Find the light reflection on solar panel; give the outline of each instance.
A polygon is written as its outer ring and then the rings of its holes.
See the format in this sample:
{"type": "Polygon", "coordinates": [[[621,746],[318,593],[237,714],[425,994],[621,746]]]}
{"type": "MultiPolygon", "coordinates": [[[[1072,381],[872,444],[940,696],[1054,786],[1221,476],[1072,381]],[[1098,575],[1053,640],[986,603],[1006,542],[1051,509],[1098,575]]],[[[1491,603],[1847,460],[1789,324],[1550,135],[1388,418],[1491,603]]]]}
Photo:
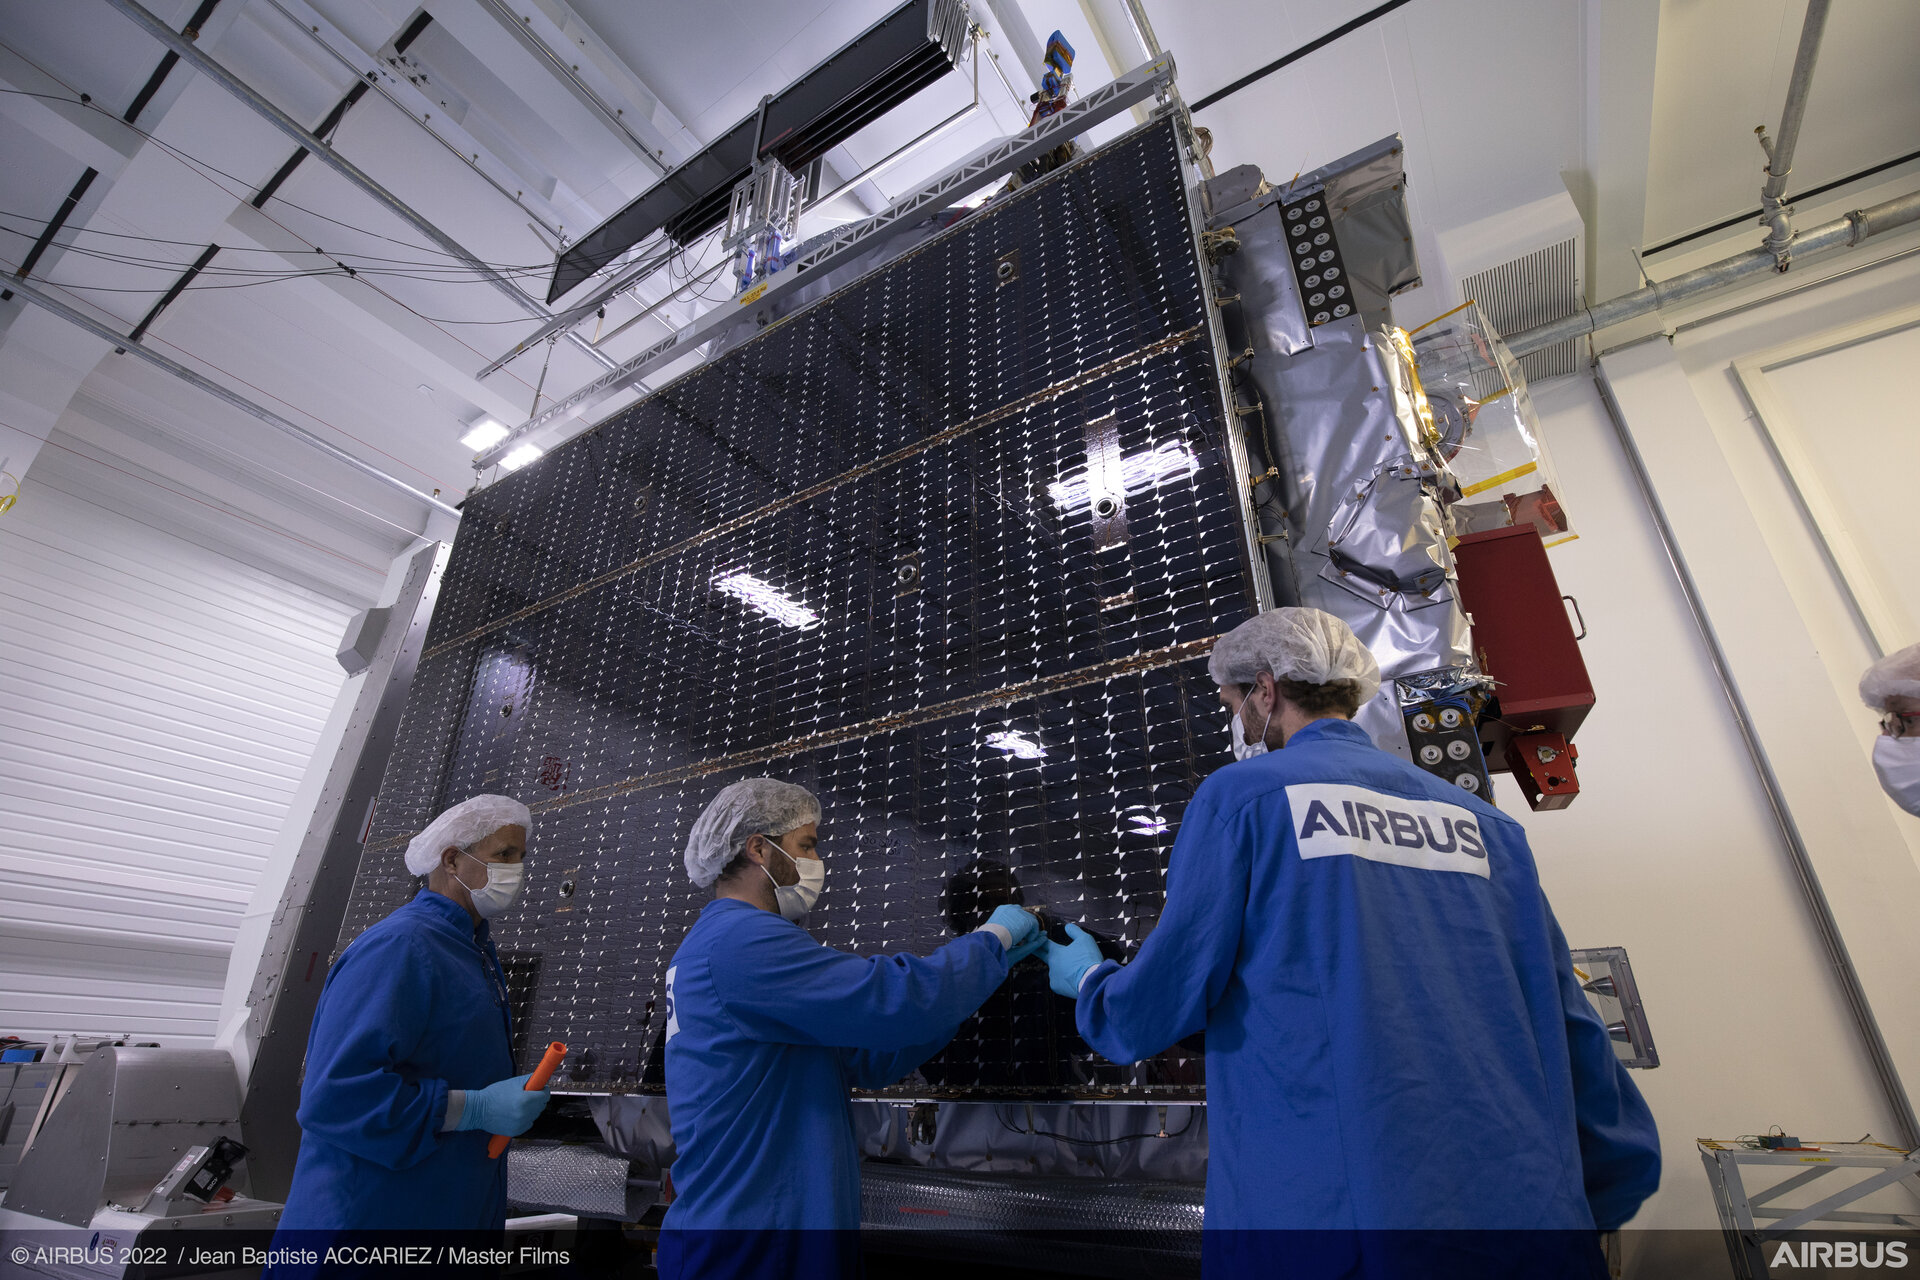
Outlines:
{"type": "Polygon", "coordinates": [[[770,584],[746,572],[734,571],[715,578],[713,583],[719,590],[744,602],[775,621],[790,627],[806,630],[819,625],[821,616],[800,602],[780,592],[770,584]]]}
{"type": "MultiPolygon", "coordinates": [[[[1202,660],[1211,639],[1251,612],[1234,490],[1223,455],[1217,376],[1171,125],[1162,121],[1000,201],[851,288],[779,324],[470,500],[382,788],[341,944],[411,893],[400,850],[440,807],[485,789],[517,795],[535,807],[522,903],[492,928],[525,988],[526,1043],[568,1042],[568,1089],[657,1089],[664,966],[708,896],[688,884],[680,857],[691,822],[720,786],[766,773],[810,786],[823,802],[822,847],[835,876],[807,925],[826,944],[865,954],[929,951],[1014,900],[1084,924],[1115,957],[1140,944],[1159,915],[1170,843],[1192,789],[1220,763],[1218,709],[1202,660]],[[1094,471],[1125,498],[1122,533],[1089,508],[1094,471]],[[994,264],[1017,250],[1020,279],[1002,287],[994,264]]],[[[1080,1040],[1041,963],[1029,960],[904,1091],[966,1098],[1204,1096],[1201,1055],[1179,1047],[1145,1064],[1108,1064],[1080,1040]]]]}

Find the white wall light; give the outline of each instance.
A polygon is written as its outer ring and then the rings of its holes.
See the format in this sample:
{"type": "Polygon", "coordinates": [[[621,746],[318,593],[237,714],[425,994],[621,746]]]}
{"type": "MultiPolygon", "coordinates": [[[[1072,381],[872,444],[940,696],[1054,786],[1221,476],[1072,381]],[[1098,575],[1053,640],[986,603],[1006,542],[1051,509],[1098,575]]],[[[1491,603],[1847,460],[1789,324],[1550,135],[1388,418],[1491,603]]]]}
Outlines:
{"type": "Polygon", "coordinates": [[[765,581],[743,571],[734,571],[715,578],[713,582],[716,587],[783,625],[807,631],[821,623],[820,615],[800,602],[784,594],[765,581]]]}
{"type": "Polygon", "coordinates": [[[477,453],[490,448],[497,444],[509,434],[509,429],[492,418],[481,417],[459,441],[463,446],[477,453]]]}
{"type": "Polygon", "coordinates": [[[516,471],[544,455],[544,450],[539,446],[529,443],[522,443],[502,458],[499,465],[509,472],[516,471]]]}

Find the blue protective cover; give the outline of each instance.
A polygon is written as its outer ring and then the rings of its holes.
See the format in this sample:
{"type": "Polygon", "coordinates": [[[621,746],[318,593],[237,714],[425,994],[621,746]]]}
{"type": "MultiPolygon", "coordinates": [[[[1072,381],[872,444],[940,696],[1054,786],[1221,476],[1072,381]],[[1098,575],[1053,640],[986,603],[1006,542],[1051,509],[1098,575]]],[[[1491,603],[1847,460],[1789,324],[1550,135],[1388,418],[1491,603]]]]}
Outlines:
{"type": "Polygon", "coordinates": [[[1171,854],[1164,913],[1131,964],[1101,963],[1082,985],[1076,1019],[1083,1037],[1117,1063],[1143,1059],[1204,1028],[1209,1101],[1208,1231],[1556,1230],[1574,1232],[1619,1227],[1657,1186],[1661,1161],[1653,1119],[1576,979],[1521,826],[1488,804],[1378,748],[1351,722],[1318,719],[1295,734],[1284,749],[1215,771],[1195,793],[1171,854]]]}
{"type": "Polygon", "coordinates": [[[488,1134],[471,1131],[442,1133],[449,1088],[474,1090],[514,1076],[505,981],[484,920],[476,926],[464,907],[440,893],[425,890],[351,943],[329,973],[312,1022],[298,1119],[304,1132],[280,1233],[407,1228],[411,1230],[500,1230],[505,1218],[507,1160],[487,1158],[488,1134]]]}
{"type": "Polygon", "coordinates": [[[850,1088],[879,1088],[894,1083],[940,1049],[1005,978],[1009,967],[1003,947],[988,933],[969,933],[926,956],[861,957],[827,948],[794,923],[743,901],[722,898],[709,903],[676,952],[668,970],[665,1078],[676,1156],[671,1172],[677,1197],[662,1222],[661,1276],[713,1274],[719,1256],[751,1255],[753,1275],[794,1275],[795,1251],[845,1257],[838,1235],[858,1230],[860,1191],[857,1149],[847,1107],[850,1088]]]}

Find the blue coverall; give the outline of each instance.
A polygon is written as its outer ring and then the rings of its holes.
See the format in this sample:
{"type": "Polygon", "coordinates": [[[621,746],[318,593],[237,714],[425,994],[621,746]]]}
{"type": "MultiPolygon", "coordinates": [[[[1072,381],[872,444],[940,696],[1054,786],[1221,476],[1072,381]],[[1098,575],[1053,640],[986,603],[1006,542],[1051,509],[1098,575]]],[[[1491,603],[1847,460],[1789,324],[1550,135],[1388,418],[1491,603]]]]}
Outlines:
{"type": "Polygon", "coordinates": [[[677,1197],[664,1218],[658,1261],[661,1278],[835,1276],[857,1272],[860,1189],[858,1154],[847,1106],[849,1088],[878,1088],[893,1083],[938,1051],[1006,977],[1010,966],[999,942],[988,933],[968,934],[921,958],[905,955],[869,958],[830,949],[784,918],[740,900],[721,898],[707,904],[668,967],[665,1081],[676,1156],[671,1172],[677,1197]]]}
{"type": "Polygon", "coordinates": [[[1215,1232],[1352,1231],[1353,1274],[1368,1274],[1366,1232],[1540,1229],[1578,1234],[1619,1227],[1657,1186],[1661,1161],[1652,1117],[1573,973],[1566,943],[1543,893],[1523,828],[1488,804],[1378,748],[1350,721],[1310,721],[1280,750],[1216,770],[1194,794],[1171,854],[1164,913],[1130,964],[1100,963],[1081,985],[1076,1024],[1089,1043],[1117,1063],[1140,1061],[1205,1028],[1210,1144],[1206,1215],[1210,1273],[1247,1269],[1214,1265],[1250,1240],[1214,1239],[1215,1232]]]}
{"type": "Polygon", "coordinates": [[[313,1247],[313,1238],[286,1234],[370,1230],[501,1230],[505,1221],[507,1161],[487,1158],[488,1134],[472,1131],[442,1133],[450,1089],[476,1090],[514,1075],[505,981],[485,921],[476,924],[462,905],[437,892],[425,890],[351,943],[328,975],[311,1026],[299,1118],[304,1136],[276,1244],[313,1247]]]}

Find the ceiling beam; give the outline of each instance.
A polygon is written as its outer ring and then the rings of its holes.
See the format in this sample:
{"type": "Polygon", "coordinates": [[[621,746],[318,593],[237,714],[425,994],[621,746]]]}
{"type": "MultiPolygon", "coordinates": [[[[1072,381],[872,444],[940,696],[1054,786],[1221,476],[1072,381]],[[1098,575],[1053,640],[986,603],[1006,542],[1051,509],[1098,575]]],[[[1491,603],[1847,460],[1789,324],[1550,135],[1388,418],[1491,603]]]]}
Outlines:
{"type": "Polygon", "coordinates": [[[327,51],[352,75],[370,85],[428,135],[484,179],[507,200],[557,238],[569,218],[542,195],[542,181],[550,191],[558,179],[549,172],[528,172],[529,165],[515,157],[503,156],[473,136],[442,109],[435,119],[435,104],[417,85],[384,64],[377,50],[364,47],[305,0],[265,0],[270,8],[279,12],[298,32],[327,51]]]}
{"type": "MultiPolygon", "coordinates": [[[[403,221],[500,290],[520,308],[539,320],[552,318],[547,309],[373,179],[185,37],[177,33],[134,0],[106,0],[111,5],[181,57],[183,61],[220,86],[403,221]]],[[[569,340],[605,369],[615,362],[575,334],[569,334],[569,340]]]]}
{"type": "Polygon", "coordinates": [[[1585,170],[1569,183],[1587,221],[1587,278],[1589,302],[1613,298],[1639,287],[1643,282],[1635,253],[1645,241],[1647,190],[1652,140],[1656,61],[1662,8],[1661,0],[1585,0],[1583,19],[1585,27],[1585,170]]]}
{"type": "Polygon", "coordinates": [[[349,467],[384,484],[443,514],[458,517],[457,510],[299,425],[158,352],[130,340],[126,336],[22,280],[14,279],[10,284],[17,294],[70,323],[114,345],[116,349],[137,357],[349,467]]]}
{"type": "Polygon", "coordinates": [[[481,0],[481,7],[522,44],[568,93],[599,117],[654,169],[656,176],[664,176],[689,150],[690,134],[664,103],[563,0],[481,0]]]}

